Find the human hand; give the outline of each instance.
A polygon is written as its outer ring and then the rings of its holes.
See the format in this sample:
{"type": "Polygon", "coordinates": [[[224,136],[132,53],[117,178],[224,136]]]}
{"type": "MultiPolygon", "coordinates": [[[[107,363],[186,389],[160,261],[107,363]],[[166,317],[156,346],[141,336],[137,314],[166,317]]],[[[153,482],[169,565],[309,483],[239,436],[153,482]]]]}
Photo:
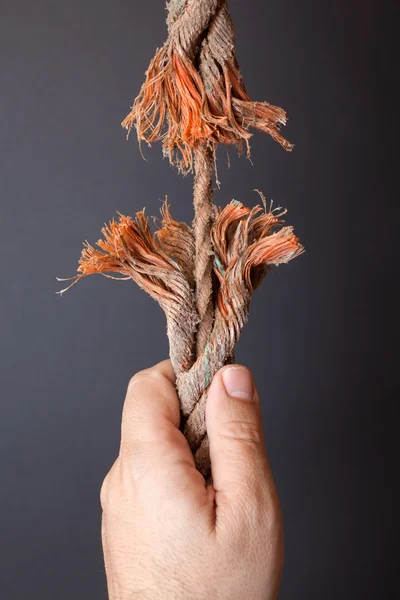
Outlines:
{"type": "Polygon", "coordinates": [[[213,484],[207,486],[203,476],[197,471],[187,442],[179,428],[180,414],[173,370],[169,360],[136,374],[129,384],[122,417],[120,453],[101,488],[102,522],[102,538],[109,596],[110,600],[274,600],[277,596],[283,563],[283,536],[279,502],[265,450],[258,393],[249,370],[236,364],[223,367],[214,378],[208,392],[206,415],[212,467],[213,484]]]}

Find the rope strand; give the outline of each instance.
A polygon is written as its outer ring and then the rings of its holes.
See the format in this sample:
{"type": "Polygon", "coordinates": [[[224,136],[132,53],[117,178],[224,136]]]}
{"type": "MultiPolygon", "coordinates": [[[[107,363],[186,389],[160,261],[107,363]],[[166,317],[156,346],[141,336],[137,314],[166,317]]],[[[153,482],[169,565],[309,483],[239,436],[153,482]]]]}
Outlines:
{"type": "Polygon", "coordinates": [[[196,341],[196,357],[200,356],[204,351],[212,329],[213,321],[212,273],[213,252],[211,242],[211,231],[213,219],[213,206],[212,202],[213,192],[212,186],[213,164],[213,152],[206,144],[202,144],[194,151],[194,163],[195,169],[193,194],[194,214],[193,227],[195,243],[195,263],[194,272],[196,307],[199,319],[196,341]]]}

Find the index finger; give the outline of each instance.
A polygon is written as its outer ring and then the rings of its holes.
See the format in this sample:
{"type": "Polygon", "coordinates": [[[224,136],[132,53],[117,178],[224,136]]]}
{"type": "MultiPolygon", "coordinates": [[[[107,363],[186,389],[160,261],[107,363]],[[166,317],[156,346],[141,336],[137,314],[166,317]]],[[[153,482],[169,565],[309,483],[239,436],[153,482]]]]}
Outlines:
{"type": "Polygon", "coordinates": [[[175,388],[175,375],[170,360],[165,360],[150,368],[140,371],[131,378],[128,386],[122,414],[121,433],[121,447],[128,448],[131,444],[136,445],[141,441],[157,442],[159,439],[160,429],[172,427],[178,429],[180,421],[180,413],[179,404],[175,388]]]}
{"type": "Polygon", "coordinates": [[[122,416],[120,457],[131,474],[137,481],[146,482],[152,481],[158,490],[168,489],[170,494],[177,493],[182,489],[191,489],[191,493],[195,495],[205,484],[203,477],[196,469],[194,459],[187,441],[180,429],[180,410],[178,398],[174,385],[175,378],[170,361],[163,362],[134,376],[129,384],[122,416]]]}

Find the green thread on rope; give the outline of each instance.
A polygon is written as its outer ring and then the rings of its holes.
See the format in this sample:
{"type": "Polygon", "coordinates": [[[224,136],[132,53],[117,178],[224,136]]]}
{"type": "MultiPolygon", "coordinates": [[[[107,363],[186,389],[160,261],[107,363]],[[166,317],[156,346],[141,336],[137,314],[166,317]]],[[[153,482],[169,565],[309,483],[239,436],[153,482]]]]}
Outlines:
{"type": "Polygon", "coordinates": [[[217,267],[223,276],[226,272],[222,265],[222,264],[219,258],[215,254],[215,263],[217,267]]]}
{"type": "Polygon", "coordinates": [[[211,377],[209,359],[208,355],[209,349],[207,344],[204,351],[204,355],[205,375],[205,387],[208,387],[210,383],[211,377]]]}
{"type": "Polygon", "coordinates": [[[233,200],[233,203],[236,207],[240,205],[241,203],[239,201],[235,200],[233,200]]]}
{"type": "Polygon", "coordinates": [[[182,2],[184,0],[177,0],[179,12],[179,14],[182,14],[183,13],[183,9],[182,2]]]}

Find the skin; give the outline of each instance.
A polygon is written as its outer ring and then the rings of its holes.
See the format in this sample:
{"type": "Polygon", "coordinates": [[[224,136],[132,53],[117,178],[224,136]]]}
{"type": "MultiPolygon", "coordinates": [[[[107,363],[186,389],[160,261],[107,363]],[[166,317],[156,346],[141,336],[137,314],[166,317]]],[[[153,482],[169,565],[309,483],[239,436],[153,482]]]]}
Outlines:
{"type": "Polygon", "coordinates": [[[226,366],[216,374],[209,389],[206,415],[212,465],[213,485],[207,485],[202,475],[197,471],[187,442],[179,428],[180,415],[173,370],[169,360],[136,374],[130,381],[123,410],[119,456],[105,479],[101,490],[102,520],[102,539],[109,596],[110,600],[247,600],[272,600],[277,598],[283,564],[283,538],[280,506],[265,449],[259,398],[251,373],[247,368],[237,365],[226,366]]]}

